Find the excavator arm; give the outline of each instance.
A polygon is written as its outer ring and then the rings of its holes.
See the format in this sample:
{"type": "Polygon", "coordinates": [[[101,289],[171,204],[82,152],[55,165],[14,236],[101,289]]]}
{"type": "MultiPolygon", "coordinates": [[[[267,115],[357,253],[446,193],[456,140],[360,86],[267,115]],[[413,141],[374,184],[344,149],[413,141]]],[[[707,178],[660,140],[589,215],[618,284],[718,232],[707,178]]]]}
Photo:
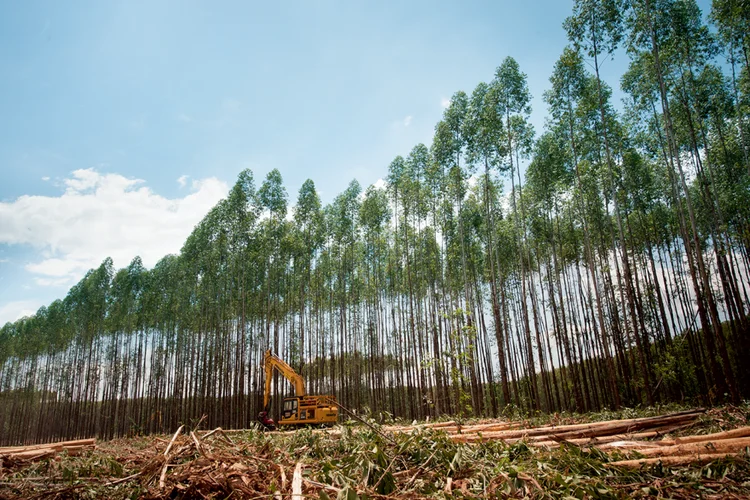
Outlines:
{"type": "Polygon", "coordinates": [[[271,381],[274,369],[276,369],[294,386],[295,390],[296,396],[300,397],[306,395],[304,380],[302,376],[298,374],[285,362],[276,356],[272,354],[270,350],[266,350],[264,358],[265,374],[264,409],[268,409],[270,399],[271,381]]]}

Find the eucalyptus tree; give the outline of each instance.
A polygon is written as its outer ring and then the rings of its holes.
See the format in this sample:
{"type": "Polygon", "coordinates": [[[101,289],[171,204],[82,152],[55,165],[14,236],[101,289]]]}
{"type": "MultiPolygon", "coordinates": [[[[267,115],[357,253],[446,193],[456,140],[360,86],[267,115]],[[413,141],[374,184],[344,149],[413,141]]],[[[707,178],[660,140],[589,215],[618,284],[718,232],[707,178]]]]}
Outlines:
{"type": "Polygon", "coordinates": [[[111,341],[108,355],[109,371],[109,386],[105,393],[102,415],[112,420],[113,434],[122,432],[124,417],[128,412],[127,408],[131,387],[138,387],[143,377],[139,363],[136,370],[130,370],[131,356],[130,348],[133,338],[139,330],[139,311],[142,307],[140,299],[144,288],[145,270],[140,258],[136,256],[127,268],[119,270],[113,277],[110,294],[111,303],[107,316],[107,328],[110,332],[111,341]]]}
{"type": "MultiPolygon", "coordinates": [[[[549,107],[551,123],[555,133],[565,137],[572,170],[574,174],[576,194],[573,198],[583,231],[584,241],[584,252],[591,286],[594,292],[599,331],[605,332],[607,327],[605,322],[604,305],[591,236],[591,214],[602,210],[600,195],[587,187],[593,185],[585,179],[592,174],[591,163],[586,161],[585,143],[590,124],[587,119],[586,104],[591,98],[591,77],[587,73],[579,50],[566,48],[554,68],[550,81],[552,88],[543,95],[549,107]]],[[[614,314],[612,323],[615,337],[619,337],[619,316],[614,314]]],[[[611,390],[615,387],[615,373],[610,369],[608,381],[611,390]]]]}
{"type": "MultiPolygon", "coordinates": [[[[526,172],[528,195],[530,199],[532,233],[536,233],[535,238],[535,245],[544,251],[537,251],[537,259],[546,261],[547,284],[553,333],[558,347],[561,351],[558,356],[562,365],[561,370],[563,394],[567,393],[568,379],[570,377],[576,408],[580,411],[586,409],[578,369],[585,370],[586,364],[578,362],[573,345],[565,310],[566,301],[563,297],[563,284],[561,276],[563,264],[559,248],[563,235],[559,234],[560,228],[559,219],[564,217],[564,204],[569,196],[572,173],[570,166],[572,156],[568,143],[564,127],[558,127],[544,133],[537,142],[533,158],[526,172]]],[[[580,199],[580,194],[574,194],[574,200],[580,199]]],[[[544,289],[540,288],[540,293],[544,299],[544,289]]],[[[549,352],[549,359],[555,359],[549,352]]],[[[562,406],[567,406],[567,400],[562,406]]],[[[559,387],[555,381],[554,386],[559,387]]]]}
{"type": "Polygon", "coordinates": [[[268,314],[266,318],[266,342],[273,348],[275,352],[279,352],[280,293],[279,287],[283,265],[281,251],[281,242],[283,238],[285,226],[283,222],[287,214],[287,193],[283,185],[281,174],[277,169],[273,169],[267,175],[258,192],[259,201],[262,207],[268,211],[269,217],[265,232],[267,272],[268,276],[266,282],[267,308],[268,314]],[[270,334],[271,322],[274,329],[272,344],[270,334]],[[273,284],[274,290],[269,289],[273,284]]]}
{"type": "MultiPolygon", "coordinates": [[[[467,127],[466,123],[469,104],[468,96],[460,90],[452,96],[449,106],[444,112],[443,118],[436,126],[432,150],[435,161],[446,170],[446,193],[452,198],[456,213],[449,213],[449,218],[458,221],[458,233],[457,238],[461,262],[460,266],[464,305],[462,315],[457,315],[456,330],[460,332],[465,330],[469,336],[475,331],[474,318],[474,303],[471,292],[466,251],[466,233],[462,216],[463,204],[467,192],[466,180],[473,171],[473,165],[462,162],[468,142],[467,127]]],[[[481,403],[481,395],[473,355],[462,351],[457,368],[461,370],[465,359],[471,382],[471,400],[476,409],[481,403]]],[[[460,335],[457,339],[463,344],[467,339],[460,335]]],[[[449,241],[449,247],[456,241],[449,241]]],[[[447,230],[443,237],[450,235],[447,230]]]]}
{"type": "Polygon", "coordinates": [[[546,131],[537,141],[533,158],[526,171],[526,204],[527,222],[529,234],[528,243],[537,263],[536,269],[539,285],[532,296],[533,306],[542,312],[537,315],[537,327],[543,331],[541,338],[546,346],[546,354],[550,364],[551,387],[545,389],[552,394],[548,403],[553,408],[569,408],[569,398],[567,391],[567,374],[563,366],[565,358],[561,351],[563,346],[570,350],[567,328],[562,324],[555,294],[555,284],[559,285],[559,279],[557,261],[554,218],[560,216],[561,205],[570,184],[569,168],[564,137],[546,131]],[[555,371],[554,361],[557,356],[561,364],[561,372],[555,371]],[[553,337],[558,351],[556,357],[552,351],[553,337]]]}
{"type": "MultiPolygon", "coordinates": [[[[438,413],[443,409],[450,410],[451,406],[447,374],[451,371],[446,369],[444,351],[446,339],[450,326],[442,319],[448,316],[449,306],[449,289],[446,276],[447,257],[446,252],[446,242],[451,235],[449,211],[452,210],[451,200],[447,192],[446,157],[447,153],[446,149],[450,143],[448,139],[449,131],[446,123],[442,120],[436,127],[435,137],[441,135],[443,139],[433,142],[430,149],[430,160],[427,165],[424,175],[426,194],[432,218],[432,227],[435,232],[435,238],[439,237],[440,245],[438,255],[440,260],[433,264],[434,278],[431,282],[433,301],[432,315],[433,319],[432,333],[433,337],[433,358],[431,362],[436,368],[436,377],[438,377],[438,393],[435,400],[435,408],[438,413]]],[[[455,363],[455,359],[451,358],[449,363],[455,363]]]]}
{"type": "MultiPolygon", "coordinates": [[[[388,190],[392,197],[394,230],[393,247],[389,253],[388,262],[388,275],[392,329],[392,335],[395,342],[394,353],[398,361],[398,373],[396,377],[396,381],[400,389],[405,388],[409,382],[408,372],[406,372],[404,361],[406,357],[405,352],[403,325],[397,320],[396,304],[400,313],[404,309],[401,303],[403,294],[402,245],[403,240],[400,236],[402,230],[398,229],[403,226],[405,217],[399,215],[405,211],[403,204],[404,194],[407,189],[406,163],[403,157],[399,155],[389,164],[387,177],[388,185],[388,190]]],[[[404,408],[407,402],[402,389],[398,394],[398,408],[404,408]]]]}
{"type": "MultiPolygon", "coordinates": [[[[333,241],[332,254],[337,261],[334,294],[337,309],[338,355],[338,375],[341,379],[344,404],[359,397],[359,371],[361,367],[356,363],[348,370],[346,364],[346,353],[352,354],[357,361],[359,348],[357,336],[358,325],[348,311],[360,301],[360,291],[355,282],[357,278],[355,262],[359,230],[358,221],[361,187],[357,181],[353,180],[342,193],[335,198],[331,206],[330,217],[330,228],[333,241]]],[[[337,372],[334,371],[334,380],[337,372]]]]}
{"type": "Polygon", "coordinates": [[[479,399],[480,406],[473,408],[477,414],[496,414],[498,410],[498,404],[494,381],[494,372],[492,358],[489,352],[490,343],[487,325],[484,312],[487,301],[485,296],[486,270],[486,247],[485,237],[487,233],[485,226],[484,209],[487,204],[482,198],[489,192],[496,193],[495,185],[490,188],[483,185],[486,178],[480,177],[477,182],[471,184],[465,203],[463,212],[459,215],[464,219],[468,268],[472,298],[475,308],[474,312],[476,319],[473,330],[468,331],[469,335],[468,351],[475,366],[477,379],[480,386],[479,399]]]}
{"type": "Polygon", "coordinates": [[[489,268],[490,296],[498,354],[503,395],[506,405],[511,401],[506,357],[503,325],[500,300],[498,290],[498,276],[494,242],[496,207],[497,192],[492,172],[503,167],[502,159],[506,156],[506,148],[503,138],[504,126],[503,117],[496,112],[499,98],[498,89],[482,82],[476,87],[471,96],[465,128],[468,139],[468,162],[484,166],[483,195],[485,224],[485,247],[488,255],[485,261],[489,268]]]}
{"type": "MultiPolygon", "coordinates": [[[[745,169],[741,168],[741,162],[731,160],[729,150],[741,149],[740,140],[732,141],[740,148],[731,146],[726,136],[737,135],[742,131],[730,126],[732,113],[731,94],[726,80],[717,67],[709,64],[709,58],[714,52],[714,46],[705,26],[700,24],[695,12],[687,11],[687,24],[692,27],[683,31],[693,31],[683,49],[689,54],[688,61],[682,72],[677,100],[680,104],[675,119],[676,125],[686,131],[687,141],[692,151],[696,179],[691,184],[691,189],[695,189],[696,213],[700,233],[706,237],[706,245],[713,249],[714,265],[720,279],[721,288],[716,291],[717,297],[723,293],[723,299],[717,298],[717,307],[723,306],[733,340],[743,349],[746,343],[741,332],[748,330],[747,319],[741,297],[735,267],[735,251],[727,215],[741,213],[734,201],[747,199],[747,189],[742,189],[742,184],[747,185],[745,169]]],[[[724,365],[730,364],[728,353],[719,345],[724,365]]]]}
{"type": "MultiPolygon", "coordinates": [[[[414,360],[414,369],[419,371],[417,385],[420,393],[424,395],[427,389],[425,324],[421,318],[422,302],[425,295],[425,282],[419,268],[423,258],[421,240],[423,233],[422,223],[426,219],[429,208],[426,197],[426,187],[424,183],[425,173],[431,160],[429,150],[425,145],[420,143],[413,147],[405,161],[403,198],[404,216],[403,228],[406,271],[406,288],[408,296],[409,322],[410,337],[412,341],[410,357],[414,360]]],[[[420,412],[425,409],[420,406],[420,412]]]]}
{"type": "Polygon", "coordinates": [[[362,265],[366,268],[366,290],[365,295],[368,306],[367,325],[367,349],[370,361],[369,369],[371,398],[374,410],[384,410],[386,398],[386,356],[393,353],[386,353],[387,338],[385,334],[387,319],[383,315],[384,301],[383,292],[386,286],[386,260],[388,252],[388,236],[387,225],[392,216],[385,191],[371,186],[366,191],[359,212],[364,239],[362,265]]]}
{"type": "MultiPolygon", "coordinates": [[[[436,127],[435,146],[436,160],[448,166],[447,183],[448,192],[452,196],[455,206],[459,234],[458,238],[461,258],[461,271],[463,286],[465,319],[469,329],[473,328],[473,305],[469,288],[465,242],[465,230],[461,214],[467,190],[466,185],[466,180],[473,171],[473,166],[464,162],[462,165],[462,158],[465,154],[468,141],[466,123],[468,108],[468,97],[464,92],[460,91],[453,95],[449,104],[444,113],[442,122],[436,127]]],[[[472,399],[475,404],[477,398],[473,389],[472,399]]]]}
{"type": "MultiPolygon", "coordinates": [[[[640,161],[650,163],[646,170],[641,172],[638,179],[631,181],[629,169],[624,168],[624,182],[625,188],[637,211],[643,211],[644,222],[652,227],[645,239],[647,256],[651,264],[652,274],[656,276],[654,257],[655,249],[660,254],[661,247],[670,245],[674,237],[671,227],[676,220],[668,215],[669,206],[679,202],[674,191],[664,191],[664,186],[669,184],[671,175],[667,174],[667,154],[661,124],[661,118],[656,107],[658,96],[657,86],[653,73],[650,69],[650,54],[641,54],[632,60],[629,69],[622,77],[621,86],[629,95],[626,105],[624,118],[630,137],[631,144],[637,147],[643,157],[640,161]]],[[[665,278],[664,282],[665,290],[663,299],[658,279],[654,283],[660,307],[663,311],[663,301],[670,312],[672,327],[666,322],[662,310],[663,330],[667,343],[671,342],[672,333],[678,333],[680,327],[675,323],[669,284],[665,278]]],[[[702,371],[702,365],[695,357],[697,370],[702,371]]],[[[705,384],[705,378],[699,373],[699,379],[705,384]]],[[[692,334],[688,338],[692,341],[692,334]]]]}
{"type": "MultiPolygon", "coordinates": [[[[606,166],[611,199],[618,233],[628,307],[630,327],[636,340],[642,372],[644,376],[644,391],[649,402],[653,404],[653,394],[651,390],[649,371],[645,358],[645,348],[643,339],[647,339],[646,332],[641,331],[635,305],[636,298],[633,283],[633,277],[617,190],[619,180],[615,175],[615,171],[611,120],[607,120],[607,93],[600,76],[601,57],[611,57],[623,38],[624,28],[622,14],[624,5],[621,0],[577,0],[574,6],[573,13],[565,22],[565,27],[572,42],[593,59],[600,117],[600,129],[604,144],[606,166]]],[[[610,359],[608,343],[605,336],[605,355],[610,359]]],[[[615,395],[615,405],[619,404],[619,396],[615,395]]],[[[617,252],[613,242],[613,253],[617,252]]],[[[626,331],[628,328],[628,321],[626,316],[626,331]]],[[[610,372],[614,368],[610,363],[610,372]]]]}
{"type": "MultiPolygon", "coordinates": [[[[533,407],[537,408],[540,401],[534,360],[529,313],[528,295],[534,293],[534,286],[531,268],[530,254],[526,245],[525,214],[519,159],[527,156],[530,151],[533,134],[528,118],[531,112],[530,104],[531,96],[529,92],[526,75],[520,71],[518,63],[511,57],[507,57],[497,69],[491,84],[495,113],[504,123],[502,138],[505,143],[504,170],[509,170],[512,188],[511,203],[516,229],[516,239],[520,283],[521,317],[526,344],[526,373],[529,378],[530,398],[533,407]],[[516,174],[519,182],[516,189],[516,174]]],[[[546,375],[545,358],[542,349],[538,328],[535,328],[540,368],[546,388],[546,375]]],[[[537,310],[532,307],[536,319],[537,310]]]]}
{"type": "Polygon", "coordinates": [[[256,191],[253,174],[248,168],[240,173],[227,198],[229,269],[228,278],[230,290],[228,314],[232,331],[229,337],[234,345],[233,352],[227,351],[227,357],[231,362],[232,370],[226,370],[227,384],[225,389],[231,389],[231,396],[224,397],[229,403],[229,418],[234,422],[246,422],[248,417],[247,406],[244,400],[248,384],[248,373],[247,366],[250,361],[247,356],[248,347],[253,343],[248,341],[248,320],[251,313],[248,309],[250,298],[256,286],[254,282],[260,266],[253,249],[257,246],[257,224],[260,211],[259,195],[256,191]]]}
{"type": "Polygon", "coordinates": [[[750,176],[750,137],[748,137],[748,116],[750,116],[750,2],[746,0],[712,0],[711,18],[718,30],[719,36],[731,68],[731,78],[735,109],[735,121],[739,132],[742,155],[742,159],[750,176]],[[739,66],[740,78],[736,75],[739,66]]]}
{"type": "Polygon", "coordinates": [[[306,296],[307,290],[310,285],[313,261],[324,241],[323,226],[323,216],[320,198],[311,179],[307,179],[303,184],[300,190],[294,212],[294,219],[300,250],[298,258],[301,263],[299,281],[299,342],[300,364],[301,370],[305,359],[305,324],[306,296]]]}
{"type": "Polygon", "coordinates": [[[628,18],[629,32],[628,49],[638,61],[640,54],[648,53],[652,62],[648,66],[657,85],[661,106],[661,118],[665,140],[665,154],[673,197],[676,201],[682,241],[688,261],[693,293],[697,306],[713,380],[720,394],[728,391],[733,400],[738,400],[739,394],[728,358],[728,354],[719,316],[716,297],[712,288],[696,217],[694,200],[685,172],[683,152],[694,153],[695,145],[681,139],[675,117],[675,101],[687,111],[684,98],[680,103],[679,97],[685,83],[685,72],[694,62],[691,48],[695,49],[697,58],[705,57],[709,48],[705,43],[706,33],[699,19],[700,12],[692,1],[680,2],[673,0],[632,0],[628,18]],[[722,359],[721,365],[716,360],[717,354],[722,359]]]}

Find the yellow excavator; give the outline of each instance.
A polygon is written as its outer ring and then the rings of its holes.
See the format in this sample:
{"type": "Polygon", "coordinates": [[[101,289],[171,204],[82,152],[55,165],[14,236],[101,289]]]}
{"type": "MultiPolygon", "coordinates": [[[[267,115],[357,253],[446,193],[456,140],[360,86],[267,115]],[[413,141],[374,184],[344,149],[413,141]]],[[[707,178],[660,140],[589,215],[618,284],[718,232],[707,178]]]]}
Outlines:
{"type": "Polygon", "coordinates": [[[338,406],[335,396],[329,395],[310,395],[306,394],[304,378],[298,374],[284,361],[267,350],[264,357],[265,375],[264,410],[259,416],[259,420],[265,427],[270,429],[274,422],[267,417],[270,400],[271,381],[274,369],[278,370],[295,388],[295,396],[284,399],[281,418],[277,424],[293,426],[317,424],[336,424],[338,416],[338,406]]]}

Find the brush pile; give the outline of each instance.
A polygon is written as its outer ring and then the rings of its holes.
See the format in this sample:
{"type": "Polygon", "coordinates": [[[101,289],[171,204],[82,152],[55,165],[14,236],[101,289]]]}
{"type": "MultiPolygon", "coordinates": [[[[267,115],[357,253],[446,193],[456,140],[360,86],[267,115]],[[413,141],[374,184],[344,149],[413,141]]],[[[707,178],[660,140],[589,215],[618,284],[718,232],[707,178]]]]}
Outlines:
{"type": "Polygon", "coordinates": [[[249,450],[246,446],[237,446],[221,428],[200,435],[195,431],[183,433],[184,425],[177,430],[162,453],[158,453],[143,468],[140,474],[140,484],[149,491],[144,496],[148,498],[172,498],[176,496],[191,498],[209,498],[233,493],[238,496],[256,496],[260,494],[272,494],[287,487],[287,478],[283,468],[269,455],[268,450],[258,452],[249,450]]]}

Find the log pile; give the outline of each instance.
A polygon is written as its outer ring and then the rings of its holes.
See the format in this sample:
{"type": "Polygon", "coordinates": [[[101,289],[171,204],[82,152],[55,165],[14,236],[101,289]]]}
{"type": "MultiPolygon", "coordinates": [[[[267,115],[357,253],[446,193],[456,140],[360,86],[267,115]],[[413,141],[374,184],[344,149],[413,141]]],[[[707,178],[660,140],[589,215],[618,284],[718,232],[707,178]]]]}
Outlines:
{"type": "Polygon", "coordinates": [[[659,416],[566,425],[553,425],[523,428],[522,423],[497,421],[482,424],[462,425],[454,421],[420,425],[383,427],[384,431],[396,433],[411,433],[427,429],[446,432],[454,442],[465,443],[473,443],[496,440],[511,444],[520,441],[524,441],[533,446],[553,448],[565,443],[580,446],[591,446],[629,439],[641,439],[653,438],[692,424],[705,412],[701,408],[659,416]]]}
{"type": "Polygon", "coordinates": [[[10,447],[0,447],[0,462],[9,461],[28,461],[37,460],[53,456],[65,450],[70,455],[76,455],[86,450],[94,449],[96,445],[96,439],[81,439],[83,440],[66,441],[62,442],[41,444],[28,446],[10,447]]]}
{"type": "Polygon", "coordinates": [[[660,416],[566,425],[523,428],[518,423],[498,422],[463,426],[454,421],[419,425],[382,427],[384,431],[395,433],[412,433],[429,429],[447,433],[452,441],[460,443],[476,443],[490,441],[501,441],[509,445],[523,441],[529,446],[550,449],[557,448],[563,444],[588,449],[594,448],[607,452],[617,451],[640,454],[639,458],[611,462],[609,466],[630,467],[659,463],[678,465],[705,463],[729,456],[740,456],[750,445],[750,426],[713,434],[671,438],[664,437],[668,433],[690,427],[705,410],[697,409],[660,416]]]}
{"type": "Polygon", "coordinates": [[[632,447],[633,451],[638,451],[644,458],[625,460],[612,462],[608,465],[631,468],[635,468],[645,465],[660,463],[667,465],[680,465],[706,463],[714,460],[731,456],[742,456],[750,446],[750,426],[728,431],[705,435],[698,435],[672,439],[664,439],[652,442],[650,447],[632,447]]]}

